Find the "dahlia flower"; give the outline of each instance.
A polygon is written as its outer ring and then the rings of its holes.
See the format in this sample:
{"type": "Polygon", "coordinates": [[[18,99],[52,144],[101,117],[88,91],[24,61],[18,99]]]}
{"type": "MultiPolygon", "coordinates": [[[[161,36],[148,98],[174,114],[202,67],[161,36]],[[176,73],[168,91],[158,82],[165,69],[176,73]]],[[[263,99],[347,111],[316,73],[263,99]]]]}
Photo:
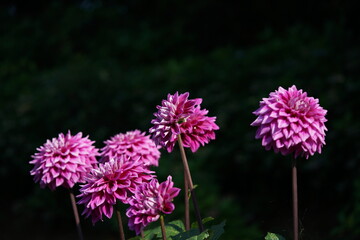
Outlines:
{"type": "Polygon", "coordinates": [[[134,196],[129,200],[130,207],[127,209],[126,214],[129,218],[128,224],[130,229],[135,231],[138,236],[139,232],[150,223],[158,220],[161,214],[171,214],[175,208],[175,206],[172,202],[175,197],[179,194],[180,190],[179,188],[173,187],[174,184],[171,176],[168,176],[167,180],[159,184],[157,179],[153,179],[149,182],[137,186],[134,196]]]}
{"type": "Polygon", "coordinates": [[[71,135],[70,131],[65,135],[61,132],[57,138],[53,138],[51,141],[49,140],[42,146],[38,148],[36,153],[32,156],[33,160],[29,163],[35,165],[29,173],[34,176],[34,181],[39,182],[41,187],[48,186],[51,190],[55,190],[56,187],[62,186],[66,188],[71,188],[78,182],[84,182],[85,175],[95,166],[97,162],[96,158],[99,154],[98,149],[93,146],[94,141],[89,140],[87,136],[83,138],[81,132],[73,136],[71,135]]]}
{"type": "Polygon", "coordinates": [[[125,155],[130,157],[130,159],[138,160],[142,161],[145,166],[158,166],[158,161],[160,157],[160,152],[157,147],[155,143],[151,140],[149,136],[146,136],[145,133],[141,133],[138,129],[134,131],[129,131],[124,134],[121,133],[114,136],[110,139],[104,142],[107,145],[101,149],[101,155],[103,156],[101,160],[103,162],[107,162],[110,158],[117,157],[121,155],[125,155]]]}
{"type": "Polygon", "coordinates": [[[214,131],[220,129],[215,123],[216,117],[210,117],[206,116],[208,112],[206,109],[200,110],[200,105],[202,101],[202,98],[188,99],[189,92],[179,95],[177,91],[174,95],[168,94],[167,99],[162,101],[162,105],[157,105],[158,112],[154,113],[155,118],[150,122],[155,125],[148,130],[152,135],[152,137],[156,144],[165,148],[168,152],[172,151],[177,140],[178,134],[182,137],[184,146],[189,148],[195,153],[201,145],[203,146],[211,140],[215,139],[215,135],[214,131]]]}
{"type": "Polygon", "coordinates": [[[308,97],[306,92],[299,90],[294,85],[287,90],[281,87],[277,91],[270,93],[269,98],[263,98],[260,102],[260,108],[253,112],[258,118],[250,125],[258,127],[256,134],[256,139],[262,139],[262,144],[266,150],[272,149],[277,153],[279,152],[284,155],[293,154],[296,159],[299,156],[307,158],[317,152],[321,153],[322,147],[325,143],[325,132],[327,129],[324,123],[328,120],[325,117],[327,111],[322,108],[319,104],[319,100],[312,97],[308,97]]]}
{"type": "Polygon", "coordinates": [[[132,196],[135,191],[137,186],[152,179],[154,177],[153,172],[148,169],[139,161],[129,161],[129,157],[123,155],[117,158],[111,158],[108,162],[100,163],[98,167],[94,168],[86,177],[86,183],[80,187],[81,194],[76,197],[82,198],[77,202],[80,204],[84,204],[85,208],[82,214],[86,217],[91,216],[93,224],[102,219],[103,215],[104,215],[110,219],[113,213],[113,207],[119,199],[123,203],[128,203],[128,199],[132,196]]]}

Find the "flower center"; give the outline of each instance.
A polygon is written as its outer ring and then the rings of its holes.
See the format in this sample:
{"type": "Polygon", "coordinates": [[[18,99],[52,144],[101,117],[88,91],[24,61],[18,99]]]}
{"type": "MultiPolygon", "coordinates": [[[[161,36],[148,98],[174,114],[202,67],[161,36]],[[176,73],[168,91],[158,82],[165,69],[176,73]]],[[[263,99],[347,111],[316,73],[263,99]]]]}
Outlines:
{"type": "Polygon", "coordinates": [[[176,122],[179,124],[180,124],[187,121],[187,117],[183,117],[181,118],[176,122]]]}
{"type": "Polygon", "coordinates": [[[52,150],[54,157],[65,156],[67,155],[69,147],[68,146],[64,141],[56,141],[51,144],[50,149],[52,150]]]}
{"type": "Polygon", "coordinates": [[[302,99],[298,97],[292,97],[288,102],[288,106],[292,109],[296,111],[301,113],[305,113],[309,111],[310,107],[308,103],[302,99]]]}
{"type": "Polygon", "coordinates": [[[144,206],[148,209],[155,209],[156,207],[157,202],[157,198],[155,197],[148,197],[144,202],[144,206]]]}

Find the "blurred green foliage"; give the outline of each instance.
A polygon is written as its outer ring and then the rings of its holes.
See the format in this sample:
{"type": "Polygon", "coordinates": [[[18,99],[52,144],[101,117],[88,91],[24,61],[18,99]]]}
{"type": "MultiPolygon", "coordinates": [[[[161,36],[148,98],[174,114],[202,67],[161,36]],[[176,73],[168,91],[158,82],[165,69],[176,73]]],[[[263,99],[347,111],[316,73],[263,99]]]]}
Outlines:
{"type": "Polygon", "coordinates": [[[265,237],[265,240],[285,240],[283,237],[277,234],[271,233],[269,231],[265,237]]]}
{"type": "Polygon", "coordinates": [[[360,227],[359,229],[360,223],[360,179],[358,179],[354,181],[354,188],[352,196],[349,201],[345,205],[342,211],[340,212],[339,217],[340,224],[337,228],[333,229],[333,233],[336,237],[336,235],[341,235],[345,233],[347,235],[347,239],[352,240],[358,239],[360,235],[360,227]]]}
{"type": "MultiPolygon", "coordinates": [[[[320,100],[320,104],[328,111],[328,133],[322,154],[299,163],[299,194],[302,235],[303,239],[359,239],[359,188],[355,181],[360,175],[360,121],[359,117],[360,69],[360,47],[358,43],[358,33],[354,31],[351,4],[341,8],[336,5],[316,19],[336,13],[339,19],[327,19],[313,24],[301,14],[294,15],[288,23],[274,13],[285,12],[287,3],[272,13],[263,8],[244,3],[252,12],[248,13],[239,5],[222,5],[216,1],[202,1],[190,4],[180,1],[160,1],[156,4],[137,1],[110,2],[89,0],[70,3],[58,1],[45,1],[38,5],[31,3],[23,5],[15,1],[4,2],[1,9],[0,62],[0,170],[1,194],[0,239],[19,239],[26,236],[30,239],[47,239],[49,235],[76,239],[68,196],[65,189],[53,192],[39,188],[29,175],[31,154],[48,139],[68,130],[74,133],[81,131],[95,141],[98,148],[103,146],[103,141],[120,132],[136,129],[147,132],[157,106],[168,93],[189,91],[192,98],[201,97],[211,116],[216,116],[220,129],[217,133],[217,139],[193,154],[189,152],[189,161],[195,183],[199,185],[197,194],[204,217],[211,216],[220,222],[226,219],[224,239],[261,239],[267,231],[279,233],[289,240],[291,233],[291,210],[290,159],[264,150],[260,142],[254,139],[255,129],[248,125],[255,119],[251,112],[257,109],[260,99],[281,86],[286,88],[294,84],[320,100]],[[258,20],[249,25],[248,21],[257,10],[264,18],[275,19],[267,25],[258,20]]],[[[179,153],[169,154],[163,151],[157,174],[161,180],[171,173],[178,186],[182,186],[182,169],[179,153]]],[[[86,239],[113,239],[117,234],[115,220],[107,220],[92,227],[89,220],[82,220],[86,239]]],[[[176,213],[166,221],[181,218],[182,200],[179,196],[176,213]]],[[[313,3],[320,9],[321,3],[313,3]]]]}
{"type": "MultiPolygon", "coordinates": [[[[212,225],[208,223],[213,221],[212,217],[203,219],[204,226],[205,230],[202,232],[199,231],[198,223],[196,222],[193,223],[190,230],[186,231],[184,224],[182,220],[176,220],[165,224],[166,238],[170,240],[218,240],[224,232],[225,221],[216,225],[212,225]]],[[[128,240],[156,240],[163,239],[161,227],[158,223],[158,226],[153,228],[148,229],[144,231],[144,237],[138,236],[128,240]]]]}

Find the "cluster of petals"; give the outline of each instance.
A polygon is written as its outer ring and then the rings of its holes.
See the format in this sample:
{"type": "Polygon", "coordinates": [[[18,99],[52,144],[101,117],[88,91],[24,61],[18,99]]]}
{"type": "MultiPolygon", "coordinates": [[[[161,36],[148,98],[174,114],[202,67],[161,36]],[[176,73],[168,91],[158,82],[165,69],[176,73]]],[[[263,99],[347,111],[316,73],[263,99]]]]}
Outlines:
{"type": "Polygon", "coordinates": [[[139,161],[129,161],[128,156],[121,156],[117,158],[112,158],[107,162],[101,163],[86,176],[86,183],[80,187],[81,194],[77,196],[81,199],[77,202],[80,204],[84,204],[85,208],[82,214],[89,218],[91,216],[93,224],[100,220],[103,220],[103,214],[110,219],[113,213],[113,207],[119,199],[123,203],[128,203],[129,198],[133,195],[138,185],[149,181],[154,178],[153,171],[151,171],[147,168],[139,161]]]}
{"type": "Polygon", "coordinates": [[[175,187],[171,176],[168,176],[167,180],[159,184],[157,179],[155,178],[148,182],[138,186],[133,197],[129,201],[130,207],[127,209],[126,214],[129,219],[128,221],[128,225],[130,229],[135,231],[137,235],[140,234],[141,230],[145,227],[150,223],[158,220],[161,214],[171,214],[175,208],[173,200],[179,193],[180,189],[175,187]]]}
{"type": "Polygon", "coordinates": [[[327,112],[319,104],[319,100],[312,97],[308,97],[306,92],[299,90],[294,85],[287,90],[281,87],[277,91],[270,93],[269,98],[263,98],[260,102],[260,107],[254,113],[257,117],[255,121],[250,125],[258,127],[256,134],[256,139],[262,139],[262,144],[266,150],[272,149],[277,153],[279,152],[284,155],[293,154],[296,159],[299,156],[307,158],[316,152],[321,153],[322,147],[325,143],[325,131],[327,131],[325,124],[327,120],[325,116],[327,112]]]}
{"type": "Polygon", "coordinates": [[[97,164],[96,156],[99,155],[98,149],[93,146],[94,141],[89,140],[88,137],[83,137],[81,132],[73,136],[71,134],[69,130],[66,135],[61,132],[58,137],[51,140],[47,140],[45,144],[37,149],[37,152],[32,156],[33,160],[29,162],[34,165],[33,169],[29,173],[34,176],[34,181],[39,182],[41,187],[48,186],[51,190],[55,190],[56,187],[62,186],[66,188],[72,188],[77,182],[84,182],[86,174],[97,164]]]}
{"type": "Polygon", "coordinates": [[[160,152],[154,141],[150,139],[150,136],[146,135],[138,130],[129,131],[124,134],[122,133],[116,135],[105,141],[105,146],[101,150],[101,155],[102,157],[101,162],[105,162],[109,161],[109,159],[118,157],[122,155],[128,156],[131,159],[135,159],[141,161],[146,166],[158,166],[158,162],[160,157],[160,152]]]}
{"type": "Polygon", "coordinates": [[[215,139],[215,135],[214,131],[219,129],[218,125],[215,124],[216,117],[207,117],[208,111],[204,109],[200,109],[200,105],[202,102],[202,98],[188,99],[190,93],[178,94],[177,91],[174,95],[168,94],[167,99],[162,101],[162,104],[157,106],[158,111],[154,115],[156,118],[151,121],[153,125],[149,131],[152,135],[152,137],[156,144],[166,148],[167,152],[172,152],[179,135],[180,135],[183,140],[184,147],[190,148],[195,153],[201,145],[203,146],[211,140],[215,139]]]}

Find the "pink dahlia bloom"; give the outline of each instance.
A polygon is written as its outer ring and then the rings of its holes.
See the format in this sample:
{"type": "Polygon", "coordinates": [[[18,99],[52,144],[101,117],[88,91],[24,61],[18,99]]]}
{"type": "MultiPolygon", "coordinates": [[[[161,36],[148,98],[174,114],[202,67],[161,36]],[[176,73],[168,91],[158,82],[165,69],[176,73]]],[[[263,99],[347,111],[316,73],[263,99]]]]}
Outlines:
{"type": "Polygon", "coordinates": [[[86,177],[86,183],[82,185],[80,190],[81,194],[76,197],[82,198],[77,202],[80,204],[84,204],[85,208],[82,214],[86,217],[91,216],[93,224],[102,219],[103,215],[104,215],[110,219],[113,213],[113,206],[119,200],[124,203],[128,203],[128,199],[132,196],[135,191],[137,186],[152,179],[154,177],[153,172],[148,169],[139,161],[129,161],[129,157],[125,156],[121,156],[118,158],[111,158],[108,162],[100,163],[98,167],[94,168],[86,177]]]}
{"type": "Polygon", "coordinates": [[[141,133],[138,129],[134,131],[129,131],[124,134],[121,133],[114,136],[110,139],[104,142],[107,145],[101,149],[101,155],[103,156],[101,160],[103,162],[107,162],[111,158],[118,157],[121,155],[129,156],[130,159],[139,160],[146,166],[158,166],[158,161],[160,157],[160,152],[154,141],[150,139],[150,137],[145,135],[145,133],[141,133]]]}
{"type": "Polygon", "coordinates": [[[93,146],[94,141],[89,140],[88,137],[83,137],[81,132],[73,136],[72,136],[70,131],[65,135],[61,132],[58,137],[47,141],[44,145],[38,148],[36,153],[32,156],[33,160],[29,163],[35,165],[29,173],[34,176],[34,181],[39,182],[41,187],[48,186],[51,190],[55,190],[56,187],[62,186],[66,188],[71,188],[78,182],[84,182],[85,175],[95,166],[97,162],[96,158],[99,154],[98,149],[93,146]]]}
{"type": "Polygon", "coordinates": [[[180,190],[179,188],[173,187],[172,177],[168,176],[167,180],[159,184],[157,179],[153,179],[149,182],[138,186],[133,197],[129,201],[130,207],[127,209],[126,214],[129,218],[128,224],[130,229],[135,231],[137,235],[141,233],[139,232],[150,223],[155,221],[159,219],[160,214],[171,214],[175,208],[175,206],[172,202],[175,197],[179,194],[180,190]]]}
{"type": "Polygon", "coordinates": [[[195,153],[201,145],[203,146],[211,140],[215,139],[215,135],[214,131],[220,129],[215,123],[216,117],[210,117],[206,116],[208,112],[207,110],[201,110],[200,105],[203,100],[199,98],[193,99],[188,99],[189,92],[179,95],[177,91],[174,95],[168,94],[167,100],[163,100],[161,106],[157,106],[158,112],[154,113],[155,118],[150,122],[155,125],[148,131],[152,134],[152,137],[156,144],[165,148],[168,152],[172,151],[177,140],[178,135],[182,136],[184,147],[190,148],[195,153]]]}
{"type": "Polygon", "coordinates": [[[321,153],[322,146],[325,145],[325,132],[327,129],[324,124],[327,120],[325,116],[327,112],[319,104],[319,100],[312,97],[308,97],[306,92],[297,89],[295,85],[286,90],[280,86],[277,91],[270,93],[269,97],[260,101],[260,108],[253,113],[258,117],[251,125],[259,127],[256,133],[256,139],[262,139],[262,144],[266,150],[273,149],[276,153],[279,152],[284,155],[293,154],[295,158],[302,156],[307,158],[317,152],[321,153]]]}

